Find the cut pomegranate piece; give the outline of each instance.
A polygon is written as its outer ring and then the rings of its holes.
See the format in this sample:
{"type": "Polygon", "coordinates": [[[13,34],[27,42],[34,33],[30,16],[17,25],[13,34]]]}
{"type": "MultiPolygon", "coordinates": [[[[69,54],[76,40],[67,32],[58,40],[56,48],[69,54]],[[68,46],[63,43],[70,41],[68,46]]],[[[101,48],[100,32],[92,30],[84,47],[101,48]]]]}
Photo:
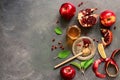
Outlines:
{"type": "Polygon", "coordinates": [[[111,44],[112,40],[113,40],[113,36],[112,31],[111,31],[107,29],[101,29],[102,36],[103,34],[102,41],[104,46],[109,46],[107,45],[111,44]]]}
{"type": "Polygon", "coordinates": [[[98,15],[93,13],[96,9],[97,11],[97,8],[88,8],[84,10],[81,10],[78,14],[78,19],[80,24],[84,27],[91,27],[97,23],[97,19],[98,15]]]}

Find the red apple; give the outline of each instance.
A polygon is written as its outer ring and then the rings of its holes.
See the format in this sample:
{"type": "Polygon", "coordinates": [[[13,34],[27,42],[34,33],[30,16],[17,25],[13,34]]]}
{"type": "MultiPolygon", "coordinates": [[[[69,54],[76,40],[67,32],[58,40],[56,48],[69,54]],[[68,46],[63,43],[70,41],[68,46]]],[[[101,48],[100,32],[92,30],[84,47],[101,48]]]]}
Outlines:
{"type": "Polygon", "coordinates": [[[116,16],[114,12],[109,10],[107,10],[103,11],[100,15],[100,21],[103,26],[108,27],[112,26],[116,21],[116,16]]]}
{"type": "Polygon", "coordinates": [[[63,4],[62,4],[59,10],[59,12],[63,18],[67,19],[65,20],[69,20],[75,15],[76,9],[76,8],[73,4],[69,3],[65,3],[63,4]]]}
{"type": "Polygon", "coordinates": [[[76,73],[75,69],[71,66],[69,65],[70,66],[65,66],[60,69],[60,73],[61,77],[65,80],[71,80],[75,77],[76,73]]]}

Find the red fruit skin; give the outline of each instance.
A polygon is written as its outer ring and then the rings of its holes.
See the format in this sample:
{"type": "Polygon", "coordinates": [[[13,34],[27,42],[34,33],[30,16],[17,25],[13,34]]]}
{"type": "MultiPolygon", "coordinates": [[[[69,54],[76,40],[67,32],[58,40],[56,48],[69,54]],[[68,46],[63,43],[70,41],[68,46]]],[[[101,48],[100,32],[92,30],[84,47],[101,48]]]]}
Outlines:
{"type": "Polygon", "coordinates": [[[105,66],[105,70],[108,75],[108,76],[112,77],[116,77],[117,76],[119,72],[119,68],[117,64],[114,60],[115,59],[111,59],[111,58],[106,62],[105,66]],[[115,67],[113,68],[115,68],[117,72],[113,74],[110,73],[108,69],[108,66],[111,65],[115,67]]]}
{"type": "Polygon", "coordinates": [[[76,8],[73,4],[69,3],[66,3],[62,4],[59,10],[60,15],[64,18],[64,19],[69,20],[75,15],[76,9],[76,8]]]}
{"type": "Polygon", "coordinates": [[[102,25],[109,28],[110,27],[116,22],[116,16],[114,12],[110,10],[106,10],[102,12],[101,11],[100,17],[100,21],[102,25]]]}
{"type": "Polygon", "coordinates": [[[120,47],[119,49],[115,49],[112,53],[111,58],[114,59],[117,54],[120,54],[120,47]]]}
{"type": "Polygon", "coordinates": [[[71,80],[75,77],[76,73],[75,69],[71,66],[65,66],[60,69],[60,73],[61,77],[65,80],[71,80]]]}
{"type": "Polygon", "coordinates": [[[106,74],[101,74],[103,73],[98,72],[98,68],[101,63],[107,61],[101,58],[100,59],[96,60],[93,65],[93,71],[98,78],[105,78],[106,76],[106,74]]]}

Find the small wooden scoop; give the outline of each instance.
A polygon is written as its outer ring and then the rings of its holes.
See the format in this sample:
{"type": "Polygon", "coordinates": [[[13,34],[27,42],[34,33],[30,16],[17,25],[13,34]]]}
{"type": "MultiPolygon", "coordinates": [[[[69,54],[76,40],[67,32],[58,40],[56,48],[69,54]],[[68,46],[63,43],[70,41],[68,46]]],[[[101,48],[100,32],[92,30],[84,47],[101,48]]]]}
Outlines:
{"type": "Polygon", "coordinates": [[[79,53],[72,57],[66,60],[55,66],[53,67],[56,68],[57,68],[61,66],[70,61],[74,59],[82,54],[82,52],[79,53]]]}

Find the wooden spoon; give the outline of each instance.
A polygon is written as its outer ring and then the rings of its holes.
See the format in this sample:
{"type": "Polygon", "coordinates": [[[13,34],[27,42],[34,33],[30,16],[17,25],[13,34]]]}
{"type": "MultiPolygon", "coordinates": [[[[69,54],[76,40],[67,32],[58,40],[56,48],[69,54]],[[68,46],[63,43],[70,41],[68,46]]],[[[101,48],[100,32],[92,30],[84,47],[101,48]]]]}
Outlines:
{"type": "Polygon", "coordinates": [[[55,69],[61,66],[74,59],[82,54],[82,52],[79,53],[68,59],[55,66],[54,67],[55,69]]]}

